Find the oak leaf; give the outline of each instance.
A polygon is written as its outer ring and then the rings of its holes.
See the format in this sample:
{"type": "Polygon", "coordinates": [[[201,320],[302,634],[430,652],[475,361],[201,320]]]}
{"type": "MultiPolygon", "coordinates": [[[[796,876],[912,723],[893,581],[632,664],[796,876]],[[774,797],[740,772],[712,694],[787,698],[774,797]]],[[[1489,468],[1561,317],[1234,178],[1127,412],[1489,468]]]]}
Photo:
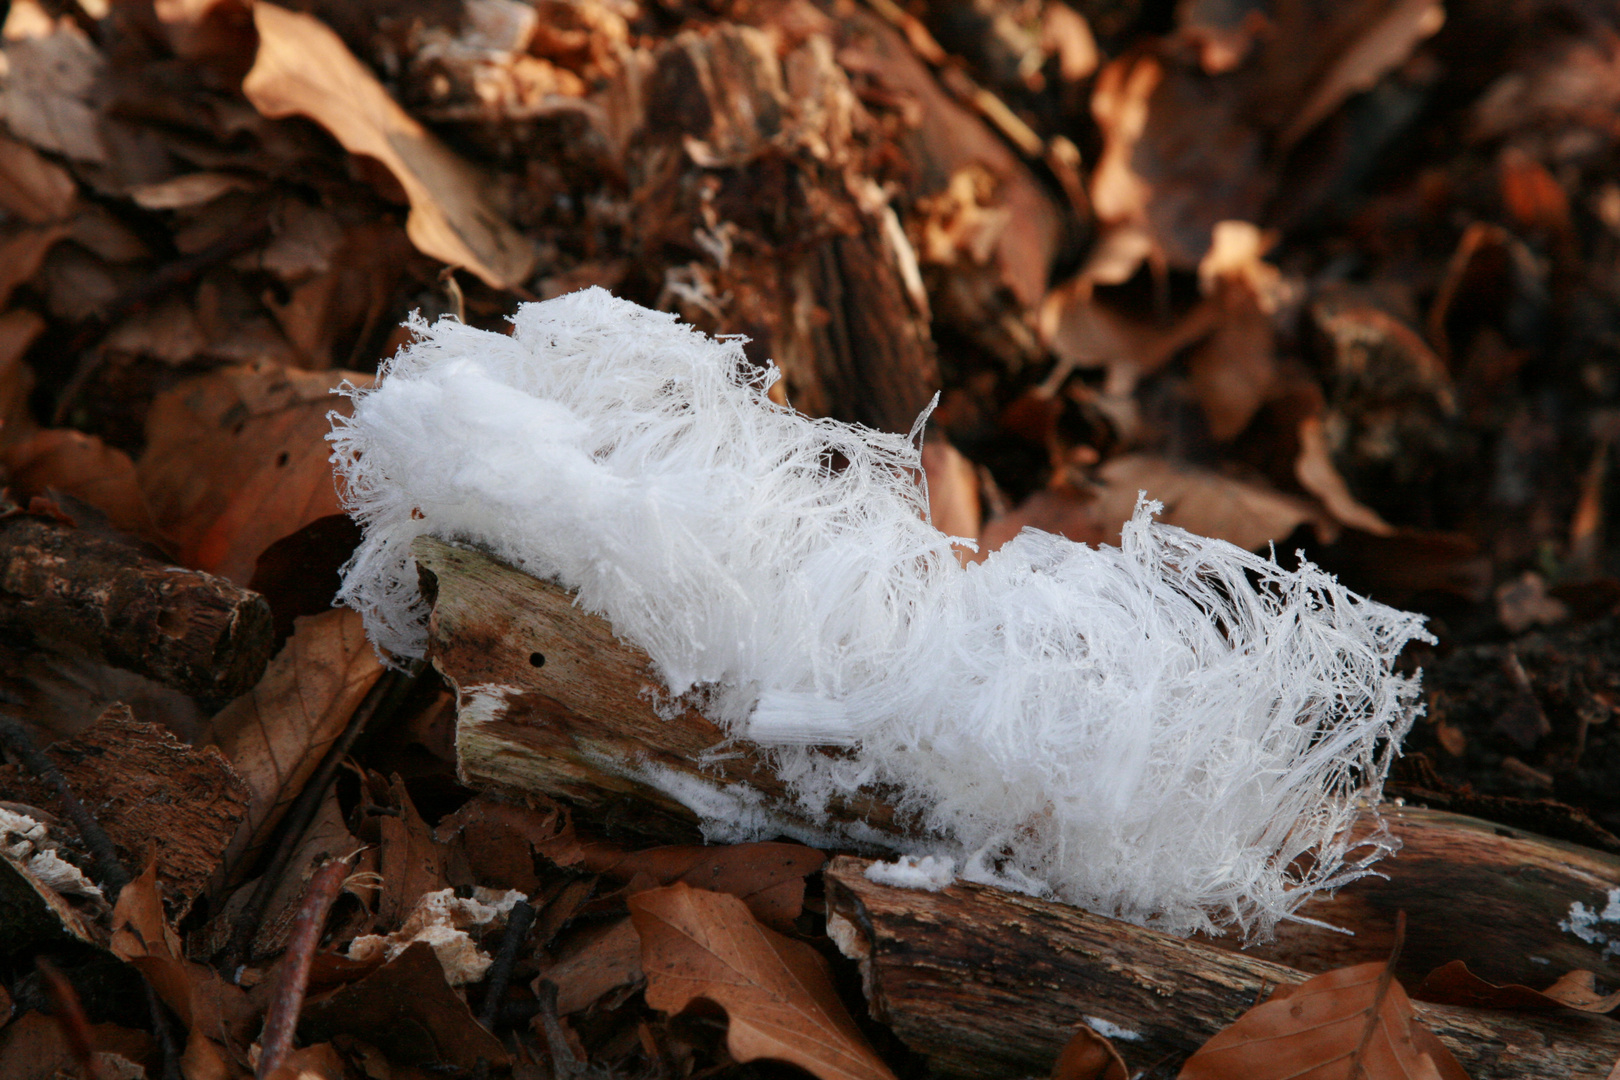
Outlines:
{"type": "Polygon", "coordinates": [[[646,1000],[652,1007],[674,1013],[701,999],[722,1007],[729,1017],[727,1048],[740,1063],[765,1058],[796,1064],[824,1080],[894,1080],[893,1074],[867,1043],[835,991],[827,964],[812,948],[761,926],[739,898],[678,884],[633,895],[627,903],[642,943],[641,962],[647,981],[646,1000]]]}

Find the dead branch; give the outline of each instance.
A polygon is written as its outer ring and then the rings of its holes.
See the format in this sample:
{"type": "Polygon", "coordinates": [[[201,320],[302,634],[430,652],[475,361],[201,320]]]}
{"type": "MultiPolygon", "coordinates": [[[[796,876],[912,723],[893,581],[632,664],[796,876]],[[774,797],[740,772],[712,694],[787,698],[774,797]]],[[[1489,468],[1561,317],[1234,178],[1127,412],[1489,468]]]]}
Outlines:
{"type": "Polygon", "coordinates": [[[163,564],[120,542],[37,517],[17,513],[0,521],[0,632],[56,648],[74,648],[112,666],[134,671],[208,701],[223,702],[249,689],[265,671],[273,646],[271,610],[261,596],[212,575],[163,564]]]}

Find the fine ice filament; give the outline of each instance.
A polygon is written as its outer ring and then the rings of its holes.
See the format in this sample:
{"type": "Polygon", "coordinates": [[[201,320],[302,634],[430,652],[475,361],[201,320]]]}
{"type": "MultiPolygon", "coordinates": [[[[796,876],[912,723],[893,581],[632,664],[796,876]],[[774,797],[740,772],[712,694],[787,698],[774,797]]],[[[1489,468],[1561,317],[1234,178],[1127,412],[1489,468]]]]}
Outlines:
{"type": "Polygon", "coordinates": [[[519,308],[510,337],[449,320],[411,323],[417,338],[386,365],[374,390],[351,389],[353,418],[334,417],[334,460],[366,537],[347,568],[340,600],[363,612],[373,643],[396,659],[422,655],[426,614],[408,549],[419,534],[476,543],[537,577],[557,580],[651,658],[674,696],[691,693],[732,736],[760,745],[812,815],[836,792],[881,784],[921,826],[915,853],[956,862],[963,877],[999,883],[1179,934],[1231,926],[1262,937],[1313,893],[1355,879],[1392,845],[1381,833],[1353,848],[1349,828],[1378,794],[1390,759],[1414,717],[1415,682],[1392,673],[1396,654],[1423,631],[1419,617],[1360,598],[1308,563],[1293,571],[1229,544],[1153,523],[1157,505],[1143,500],[1117,547],[1093,548],[1029,529],[978,565],[960,566],[948,537],[930,525],[916,439],[804,416],[767,399],[776,371],[750,366],[737,339],[711,339],[675,320],[593,289],[519,308]]]}

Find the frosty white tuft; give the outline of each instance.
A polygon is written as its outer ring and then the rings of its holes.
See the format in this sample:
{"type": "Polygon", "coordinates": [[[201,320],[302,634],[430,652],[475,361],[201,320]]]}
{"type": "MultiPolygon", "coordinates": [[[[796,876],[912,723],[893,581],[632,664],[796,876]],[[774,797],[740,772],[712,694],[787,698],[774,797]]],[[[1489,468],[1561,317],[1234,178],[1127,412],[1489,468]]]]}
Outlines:
{"type": "Polygon", "coordinates": [[[408,548],[418,534],[475,542],[530,573],[578,591],[578,603],[650,654],[673,694],[695,693],[728,733],[761,745],[813,815],[834,791],[886,784],[925,826],[916,851],[955,861],[966,879],[991,881],[1180,934],[1234,924],[1262,936],[1313,893],[1356,878],[1391,845],[1379,837],[1352,851],[1348,832],[1362,807],[1376,801],[1388,763],[1414,714],[1415,683],[1391,672],[1402,646],[1423,634],[1420,618],[1359,598],[1310,565],[1292,572],[1231,545],[1155,524],[1144,502],[1114,550],[1028,530],[979,565],[960,566],[947,537],[929,525],[915,439],[799,415],[765,396],[777,373],[751,367],[736,339],[714,339],[596,289],[520,308],[510,337],[444,320],[411,324],[418,337],[386,366],[374,390],[352,390],[353,418],[335,417],[334,458],[365,539],[347,568],[340,598],[362,612],[374,643],[398,658],[421,655],[425,614],[408,548]]]}

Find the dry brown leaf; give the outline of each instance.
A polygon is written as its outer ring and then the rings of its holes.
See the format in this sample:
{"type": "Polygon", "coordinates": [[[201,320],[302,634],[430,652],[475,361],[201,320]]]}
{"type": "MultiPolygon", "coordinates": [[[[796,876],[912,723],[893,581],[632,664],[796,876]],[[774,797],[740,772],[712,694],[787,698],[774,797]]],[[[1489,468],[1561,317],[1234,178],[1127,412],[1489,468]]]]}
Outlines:
{"type": "Polygon", "coordinates": [[[537,980],[551,981],[557,988],[557,1011],[562,1016],[585,1009],[618,988],[637,982],[642,978],[640,938],[631,920],[627,917],[601,927],[592,927],[568,941],[562,949],[556,964],[544,970],[537,980]]]}
{"type": "Polygon", "coordinates": [[[1278,377],[1274,332],[1270,320],[1245,286],[1225,286],[1221,312],[1210,335],[1192,349],[1187,359],[1190,387],[1204,413],[1211,437],[1225,443],[1241,434],[1271,395],[1278,377]]]}
{"type": "Polygon", "coordinates": [[[0,206],[24,221],[38,225],[66,219],[76,202],[77,184],[66,170],[50,161],[29,145],[0,135],[0,206]]]}
{"type": "Polygon", "coordinates": [[[365,636],[360,615],[347,609],[340,609],[297,621],[293,635],[259,683],[250,693],[231,703],[213,719],[209,741],[221,748],[250,789],[248,820],[225,853],[224,864],[231,871],[249,863],[334,740],[341,733],[358,704],[383,671],[365,636]]]}
{"type": "MultiPolygon", "coordinates": [[[[80,1073],[64,1025],[59,1018],[36,1009],[26,1013],[0,1032],[0,1075],[12,1080],[57,1080],[62,1077],[78,1077],[80,1073]]],[[[89,1029],[91,1044],[104,1075],[109,1077],[141,1075],[132,1071],[133,1064],[148,1059],[152,1049],[152,1039],[147,1033],[110,1024],[96,1024],[89,1029]]]]}
{"type": "MultiPolygon", "coordinates": [[[[416,809],[400,777],[396,774],[387,783],[387,813],[378,816],[382,889],[376,908],[383,929],[394,929],[416,908],[423,895],[447,888],[440,846],[416,809]]],[[[379,786],[382,778],[372,773],[372,786],[379,786]]]]}
{"type": "Polygon", "coordinates": [[[893,1080],[893,1074],[870,1047],[836,993],[826,961],[809,946],[777,934],[757,922],[740,899],[678,884],[637,894],[627,901],[642,943],[642,967],[648,981],[646,999],[650,1007],[677,1013],[699,998],[723,1007],[729,1018],[727,1046],[740,1063],[765,1058],[796,1064],[824,1080],[893,1080]]]}
{"type": "MultiPolygon", "coordinates": [[[[439,822],[434,835],[439,844],[462,849],[459,855],[448,856],[448,865],[455,867],[464,859],[471,877],[456,884],[475,884],[500,889],[516,889],[532,897],[541,891],[541,881],[535,870],[534,859],[539,844],[556,836],[566,819],[557,807],[534,808],[505,800],[485,791],[439,822]]],[[[454,724],[454,700],[446,693],[428,710],[450,726],[454,724]]]]}
{"type": "Polygon", "coordinates": [[[1387,73],[1406,60],[1418,43],[1437,32],[1444,23],[1445,11],[1439,0],[1392,0],[1384,11],[1366,23],[1354,40],[1341,50],[1312,88],[1280,136],[1281,146],[1289,148],[1352,95],[1370,89],[1387,73]]]}
{"type": "Polygon", "coordinates": [[[271,544],[315,520],[342,512],[328,458],[328,411],[345,412],[348,404],[330,393],[344,379],[365,385],[370,377],[350,372],[309,372],[266,365],[219,370],[181,384],[155,399],[147,419],[148,445],[137,469],[141,485],[160,528],[173,541],[180,563],[246,584],[251,581],[258,558],[271,544]]]}
{"type": "Polygon", "coordinates": [[[977,538],[982,522],[978,474],[974,465],[950,443],[942,440],[924,442],[922,450],[922,466],[926,477],[931,519],[936,528],[952,537],[977,538]]]}
{"type": "Polygon", "coordinates": [[[980,560],[1026,528],[1035,528],[1089,544],[1119,544],[1123,523],[1131,517],[1140,491],[1165,504],[1159,520],[1200,535],[1226,540],[1248,550],[1259,550],[1290,535],[1298,526],[1315,522],[1320,514],[1307,501],[1259,484],[1179,464],[1149,454],[1131,454],[1112,459],[1096,469],[1096,483],[1084,488],[1058,486],[1035,493],[1011,513],[987,522],[980,538],[980,560]]]}
{"type": "Polygon", "coordinates": [[[1298,428],[1299,449],[1294,466],[1296,478],[1304,489],[1317,497],[1331,516],[1341,524],[1377,536],[1392,536],[1396,530],[1375,511],[1355,498],[1343,477],[1333,463],[1322,419],[1317,416],[1307,416],[1300,421],[1298,428]]]}
{"type": "Polygon", "coordinates": [[[34,425],[26,401],[34,385],[33,371],[22,359],[45,327],[45,321],[33,311],[17,308],[0,314],[0,444],[23,436],[34,425]]]}
{"type": "Polygon", "coordinates": [[[189,1036],[184,1055],[185,1061],[229,1061],[229,1056],[222,1046],[243,1041],[256,1014],[244,990],[225,981],[214,969],[185,960],[178,934],[165,918],[156,883],[155,864],[121,891],[112,916],[113,933],[109,948],[115,956],[139,969],[163,1003],[176,1013],[189,1036]]]}
{"type": "Polygon", "coordinates": [[[1131,161],[1149,120],[1149,101],[1162,80],[1164,72],[1160,61],[1149,55],[1118,58],[1105,66],[1097,78],[1091,101],[1092,112],[1104,137],[1104,147],[1092,177],[1090,191],[1093,209],[1100,221],[1109,223],[1144,222],[1151,189],[1136,172],[1131,161]]]}
{"type": "Polygon", "coordinates": [[[1407,994],[1382,961],[1339,969],[1316,976],[1299,985],[1279,989],[1270,1000],[1251,1009],[1199,1049],[1183,1066],[1177,1080],[1350,1080],[1354,1076],[1366,1080],[1467,1080],[1467,1074],[1433,1034],[1417,1021],[1407,994]]]}
{"type": "Polygon", "coordinates": [[[1110,1040],[1082,1023],[1060,1053],[1051,1075],[1052,1080],[1127,1080],[1129,1074],[1124,1062],[1110,1040]]]}
{"type": "MultiPolygon", "coordinates": [[[[335,790],[329,792],[288,861],[266,904],[245,958],[251,960],[273,957],[285,949],[310,878],[317,867],[334,858],[347,858],[366,847],[349,833],[335,790]]],[[[258,878],[244,883],[217,912],[202,934],[200,954],[217,955],[228,947],[232,933],[258,883],[258,878]]],[[[355,882],[348,887],[350,891],[369,899],[373,890],[355,882]]],[[[373,857],[370,869],[375,870],[375,852],[367,849],[366,854],[373,857]]],[[[199,941],[187,941],[197,953],[199,941]]]]}
{"type": "Polygon", "coordinates": [[[12,134],[44,151],[59,153],[76,160],[104,164],[110,160],[98,113],[91,101],[107,64],[97,47],[72,18],[67,16],[37,29],[43,32],[7,42],[4,51],[8,71],[0,92],[0,109],[12,134]]]}
{"type": "Polygon", "coordinates": [[[351,1035],[386,1050],[394,1065],[449,1067],[471,1072],[481,1059],[498,1070],[511,1059],[500,1042],[476,1021],[468,1006],[446,982],[444,971],[431,946],[419,941],[361,980],[317,1001],[306,1002],[300,1021],[300,1036],[314,1043],[340,1034],[351,1035]]]}
{"type": "Polygon", "coordinates": [[[113,527],[146,540],[157,540],[160,535],[139,486],[134,465],[125,452],[108,446],[100,438],[69,429],[52,429],[39,432],[0,451],[0,468],[8,474],[15,498],[46,494],[48,490],[65,493],[102,512],[113,527]]]}
{"type": "Polygon", "coordinates": [[[495,288],[510,288],[524,283],[536,261],[533,247],[486,198],[490,181],[451,151],[395,103],[370,71],[356,59],[333,31],[313,17],[259,1],[252,10],[261,41],[255,62],[242,87],[246,96],[265,117],[277,118],[301,114],[324,126],[351,153],[369,156],[384,164],[403,187],[412,207],[405,227],[411,240],[424,254],[471,271],[495,288]]]}
{"type": "Polygon", "coordinates": [[[159,182],[134,186],[128,194],[138,206],[150,210],[176,210],[198,206],[209,202],[231,191],[252,189],[255,185],[243,177],[228,173],[203,171],[176,176],[159,182]]]}
{"type": "Polygon", "coordinates": [[[800,844],[769,842],[719,847],[676,845],[623,853],[587,845],[582,863],[585,869],[625,882],[642,873],[661,886],[679,882],[696,888],[738,896],[759,921],[780,930],[790,930],[802,907],[805,876],[819,870],[826,858],[824,853],[800,844]]]}
{"type": "Polygon", "coordinates": [[[1491,983],[1474,974],[1463,961],[1457,959],[1431,972],[1413,992],[1413,996],[1424,1001],[1477,1008],[1534,1010],[1567,1007],[1581,1011],[1603,1014],[1620,1007],[1620,991],[1605,993],[1598,991],[1594,973],[1584,970],[1570,971],[1545,990],[1537,991],[1523,985],[1491,983]]]}
{"type": "Polygon", "coordinates": [[[0,240],[0,308],[9,303],[12,294],[17,287],[32,279],[38,273],[51,249],[68,233],[70,225],[60,222],[39,226],[31,226],[7,232],[0,240]]]}

